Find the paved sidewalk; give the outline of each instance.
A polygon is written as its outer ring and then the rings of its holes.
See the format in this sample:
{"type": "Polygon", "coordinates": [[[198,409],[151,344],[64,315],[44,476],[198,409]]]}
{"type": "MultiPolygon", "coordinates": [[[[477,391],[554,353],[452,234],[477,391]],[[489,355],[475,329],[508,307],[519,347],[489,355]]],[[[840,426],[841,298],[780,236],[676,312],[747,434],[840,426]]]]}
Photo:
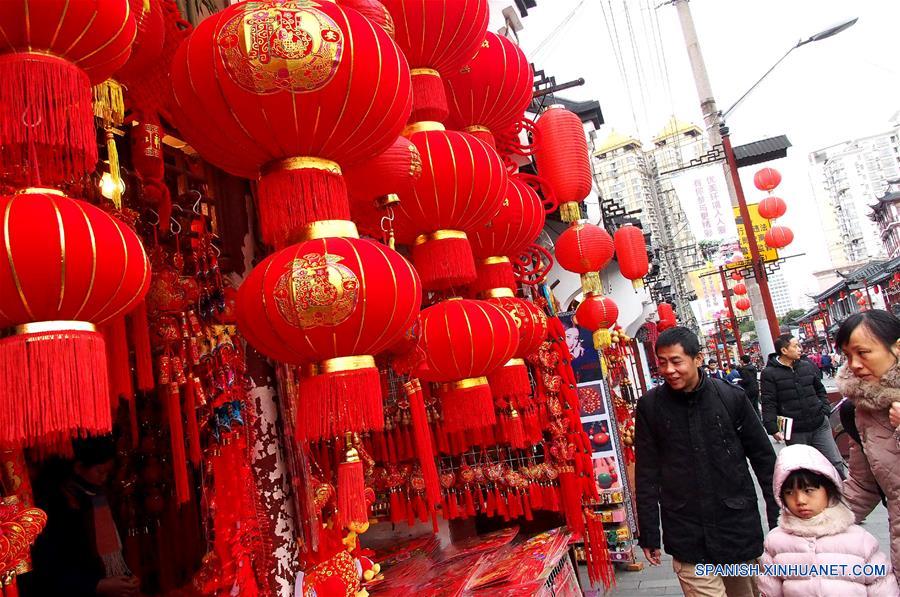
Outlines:
{"type": "MultiPolygon", "coordinates": [[[[644,570],[639,572],[629,572],[623,569],[616,568],[616,585],[606,595],[619,597],[676,596],[683,594],[672,566],[672,557],[664,553],[662,559],[662,566],[652,567],[645,561],[641,548],[636,548],[639,560],[645,563],[644,570]]],[[[890,553],[890,543],[886,509],[880,504],[862,526],[878,539],[882,550],[886,553],[890,553]]],[[[586,597],[599,597],[604,594],[602,590],[590,590],[585,569],[580,566],[579,571],[586,597]]],[[[757,484],[758,501],[762,520],[766,521],[764,504],[757,484]]],[[[775,444],[777,452],[784,444],[775,444]]]]}

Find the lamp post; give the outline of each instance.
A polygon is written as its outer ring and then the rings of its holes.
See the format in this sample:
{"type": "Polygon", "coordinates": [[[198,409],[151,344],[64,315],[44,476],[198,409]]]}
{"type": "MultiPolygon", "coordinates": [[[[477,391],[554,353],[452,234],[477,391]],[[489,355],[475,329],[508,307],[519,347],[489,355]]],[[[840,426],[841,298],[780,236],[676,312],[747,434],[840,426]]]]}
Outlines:
{"type": "Polygon", "coordinates": [[[737,164],[725,119],[788,55],[801,46],[831,37],[847,29],[857,22],[856,18],[835,25],[797,42],[743,94],[738,99],[724,114],[717,109],[690,10],[689,0],[671,0],[677,9],[710,143],[714,148],[721,143],[725,156],[726,179],[732,206],[738,208],[747,239],[754,276],[746,282],[761,352],[774,352],[774,339],[781,333],[769,290],[765,265],[760,254],[749,211],[740,181],[737,164]]]}

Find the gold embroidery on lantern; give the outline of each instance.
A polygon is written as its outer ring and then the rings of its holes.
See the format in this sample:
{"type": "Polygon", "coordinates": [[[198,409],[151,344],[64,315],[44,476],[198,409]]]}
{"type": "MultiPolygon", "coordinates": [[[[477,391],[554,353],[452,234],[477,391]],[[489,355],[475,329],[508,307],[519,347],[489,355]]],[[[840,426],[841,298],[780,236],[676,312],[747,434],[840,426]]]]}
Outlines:
{"type": "Polygon", "coordinates": [[[277,280],[274,295],[277,310],[289,325],[305,329],[323,326],[336,326],[347,320],[355,311],[359,297],[360,281],[354,272],[340,263],[344,258],[336,255],[309,253],[294,260],[286,266],[286,271],[277,280]]]}

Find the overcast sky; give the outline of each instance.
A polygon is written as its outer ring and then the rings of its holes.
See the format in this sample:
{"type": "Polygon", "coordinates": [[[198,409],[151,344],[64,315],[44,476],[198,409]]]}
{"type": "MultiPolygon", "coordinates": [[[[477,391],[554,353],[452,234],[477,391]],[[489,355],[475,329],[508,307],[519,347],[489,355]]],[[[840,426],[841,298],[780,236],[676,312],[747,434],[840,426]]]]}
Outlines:
{"type": "MultiPolygon", "coordinates": [[[[814,206],[807,165],[810,152],[845,140],[887,130],[890,117],[900,109],[900,64],[896,42],[900,26],[900,1],[884,0],[692,0],[691,7],[713,89],[720,109],[727,108],[797,41],[845,19],[858,15],[859,23],[835,37],[796,49],[728,119],[735,145],[785,133],[793,144],[787,159],[771,164],[781,170],[785,180],[778,190],[790,207],[782,223],[793,227],[797,238],[789,250],[809,256],[788,261],[787,271],[804,289],[815,290],[811,278],[800,278],[808,272],[828,266],[823,242],[809,220],[814,206]]],[[[534,64],[562,82],[583,76],[586,85],[562,93],[570,99],[599,99],[606,123],[600,138],[613,127],[650,141],[671,114],[702,124],[698,101],[675,7],[658,0],[538,0],[538,7],[530,10],[520,34],[520,45],[534,64]]],[[[749,201],[754,202],[763,196],[752,187],[753,167],[742,174],[749,201]]],[[[494,19],[503,25],[498,11],[510,1],[490,0],[494,19]]]]}

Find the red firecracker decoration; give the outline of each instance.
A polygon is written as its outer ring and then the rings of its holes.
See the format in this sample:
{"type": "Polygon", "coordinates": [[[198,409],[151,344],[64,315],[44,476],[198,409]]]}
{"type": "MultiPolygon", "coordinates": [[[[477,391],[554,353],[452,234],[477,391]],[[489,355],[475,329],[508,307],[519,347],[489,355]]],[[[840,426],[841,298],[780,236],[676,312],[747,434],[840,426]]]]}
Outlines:
{"type": "Polygon", "coordinates": [[[429,307],[421,312],[421,344],[426,356],[425,365],[421,373],[422,379],[441,384],[439,395],[442,403],[445,427],[449,431],[478,428],[494,424],[495,420],[491,390],[486,376],[508,361],[515,353],[518,346],[518,331],[514,321],[503,309],[485,301],[462,299],[451,299],[429,307]]]}
{"type": "Polygon", "coordinates": [[[361,432],[383,426],[381,386],[373,355],[393,345],[415,320],[422,297],[419,277],[410,264],[399,254],[380,244],[356,238],[321,238],[306,241],[277,252],[261,262],[246,279],[238,291],[237,308],[240,329],[255,348],[273,359],[306,366],[306,375],[301,379],[298,430],[300,437],[314,439],[335,437],[346,431],[361,432]]]}
{"type": "Polygon", "coordinates": [[[781,217],[787,212],[787,206],[785,201],[779,197],[769,196],[762,200],[758,206],[758,212],[760,216],[769,220],[773,220],[781,217]]]}
{"type": "Polygon", "coordinates": [[[754,184],[758,190],[768,192],[774,190],[780,183],[782,178],[780,173],[776,170],[772,168],[766,167],[758,171],[754,176],[754,184]]]}
{"type": "Polygon", "coordinates": [[[746,285],[742,283],[738,283],[732,289],[734,294],[740,296],[746,295],[748,291],[746,285]]]}
{"type": "Polygon", "coordinates": [[[614,237],[615,253],[618,259],[622,276],[637,284],[649,271],[649,262],[645,239],[641,229],[632,225],[627,225],[616,230],[614,237]]]}
{"type": "Polygon", "coordinates": [[[736,308],[743,311],[749,310],[751,307],[751,301],[747,298],[739,298],[735,303],[736,308]]]}
{"type": "Polygon", "coordinates": [[[793,240],[794,236],[792,230],[785,226],[774,226],[767,231],[764,239],[767,246],[776,249],[780,249],[789,245],[793,240]]]}
{"type": "Polygon", "coordinates": [[[581,202],[590,194],[592,182],[590,159],[584,128],[580,118],[560,105],[552,105],[540,115],[536,124],[538,139],[534,152],[539,175],[548,181],[556,196],[560,206],[560,218],[566,222],[572,222],[581,219],[581,202]]]}
{"type": "Polygon", "coordinates": [[[316,220],[348,220],[350,216],[342,168],[379,154],[397,139],[409,115],[411,97],[408,65],[389,35],[356,12],[333,3],[286,3],[269,0],[237,3],[205,19],[178,50],[172,65],[176,124],[182,135],[205,159],[235,175],[259,180],[258,203],[263,240],[280,248],[303,233],[302,227],[316,220]]]}
{"type": "Polygon", "coordinates": [[[409,122],[433,121],[445,122],[448,115],[447,99],[442,78],[458,71],[460,67],[475,56],[487,30],[489,15],[488,0],[381,0],[393,17],[395,28],[395,39],[409,62],[412,76],[413,108],[409,122]]]}
{"type": "Polygon", "coordinates": [[[611,336],[609,328],[615,325],[618,317],[618,308],[616,304],[611,298],[588,293],[583,301],[577,308],[575,314],[575,321],[581,326],[591,331],[593,335],[595,348],[599,349],[611,346],[611,336]]]}
{"type": "Polygon", "coordinates": [[[94,326],[123,316],[146,294],[150,279],[150,266],[138,237],[129,227],[89,203],[46,192],[30,192],[0,199],[3,225],[0,231],[7,257],[0,259],[0,328],[11,328],[12,333],[0,340],[0,412],[5,413],[0,424],[0,445],[55,441],[71,435],[107,433],[111,429],[110,402],[104,341],[94,326]]]}
{"type": "Polygon", "coordinates": [[[41,180],[49,185],[76,180],[95,168],[97,160],[97,142],[93,116],[91,85],[102,82],[128,60],[137,27],[129,3],[121,0],[71,0],[67,2],[0,2],[0,21],[3,25],[3,43],[0,55],[0,161],[4,178],[19,185],[31,184],[41,180]]]}
{"type": "Polygon", "coordinates": [[[447,75],[445,83],[450,111],[449,127],[467,132],[494,146],[493,131],[501,131],[520,118],[532,99],[534,78],[529,61],[519,47],[506,37],[488,31],[475,56],[457,71],[447,75]]]}

